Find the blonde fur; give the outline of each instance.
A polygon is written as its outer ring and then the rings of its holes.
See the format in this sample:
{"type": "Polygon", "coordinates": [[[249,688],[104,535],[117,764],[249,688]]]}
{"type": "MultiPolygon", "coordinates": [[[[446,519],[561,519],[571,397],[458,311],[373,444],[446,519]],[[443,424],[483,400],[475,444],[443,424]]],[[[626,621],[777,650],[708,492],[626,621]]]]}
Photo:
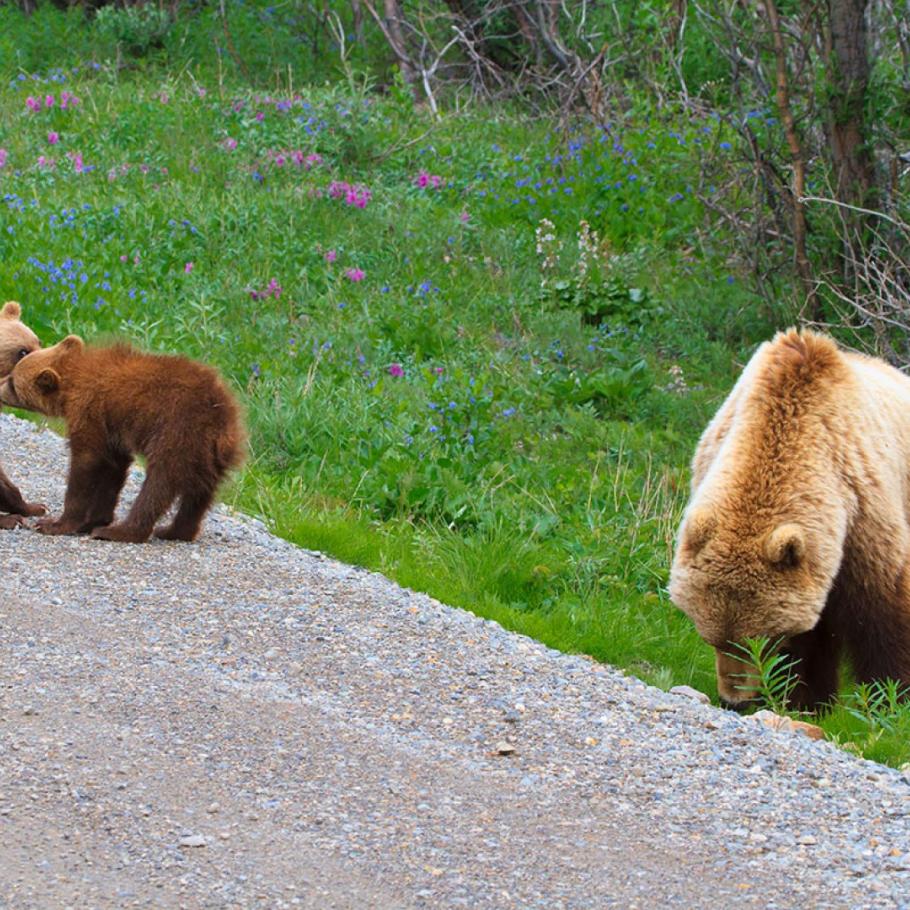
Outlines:
{"type": "Polygon", "coordinates": [[[723,699],[736,704],[752,697],[755,687],[739,673],[724,672],[742,662],[726,658],[745,637],[767,636],[801,661],[796,701],[812,708],[827,701],[836,690],[838,657],[845,648],[860,679],[894,677],[910,684],[910,589],[906,571],[910,548],[910,379],[880,360],[841,351],[829,337],[814,332],[789,330],[760,346],[699,441],[692,463],[692,493],[679,532],[670,583],[671,598],[693,620],[700,635],[718,650],[718,689],[723,699]]]}

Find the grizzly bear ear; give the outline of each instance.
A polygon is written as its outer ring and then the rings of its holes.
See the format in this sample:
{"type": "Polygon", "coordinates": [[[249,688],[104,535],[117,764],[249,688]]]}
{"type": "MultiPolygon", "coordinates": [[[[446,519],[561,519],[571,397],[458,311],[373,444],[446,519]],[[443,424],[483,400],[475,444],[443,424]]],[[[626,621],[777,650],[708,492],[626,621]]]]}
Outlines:
{"type": "Polygon", "coordinates": [[[0,318],[3,318],[15,320],[20,318],[21,314],[21,308],[19,303],[15,301],[7,301],[0,312],[0,318]]]}
{"type": "Polygon", "coordinates": [[[685,521],[682,539],[682,544],[686,551],[691,555],[697,554],[704,546],[715,532],[717,527],[717,519],[713,512],[702,509],[696,509],[689,513],[685,521]]]}
{"type": "Polygon", "coordinates": [[[788,568],[797,567],[804,558],[806,546],[804,532],[800,526],[792,523],[785,523],[777,527],[769,534],[764,543],[764,552],[766,559],[773,565],[788,568]]]}
{"type": "Polygon", "coordinates": [[[60,376],[53,369],[45,368],[36,377],[34,381],[38,390],[44,394],[50,394],[58,390],[60,383],[60,376]]]}
{"type": "Polygon", "coordinates": [[[68,352],[81,351],[84,347],[84,343],[81,337],[74,335],[69,335],[62,340],[59,344],[62,351],[68,352]]]}

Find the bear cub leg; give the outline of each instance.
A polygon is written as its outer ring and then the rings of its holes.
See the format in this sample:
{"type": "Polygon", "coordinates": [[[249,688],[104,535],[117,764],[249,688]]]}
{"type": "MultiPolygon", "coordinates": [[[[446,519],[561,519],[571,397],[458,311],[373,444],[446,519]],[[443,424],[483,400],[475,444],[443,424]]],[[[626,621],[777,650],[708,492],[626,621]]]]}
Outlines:
{"type": "Polygon", "coordinates": [[[82,450],[81,444],[71,442],[71,461],[62,515],[58,519],[49,518],[39,521],[36,526],[41,533],[52,535],[87,533],[97,526],[111,522],[119,492],[124,482],[130,461],[129,457],[121,455],[108,455],[100,459],[82,450]]]}
{"type": "Polygon", "coordinates": [[[198,535],[202,520],[214,500],[214,490],[185,491],[182,495],[180,505],[173,521],[170,525],[157,528],[154,533],[157,538],[168,540],[191,541],[198,535]]]}
{"type": "Polygon", "coordinates": [[[178,494],[170,472],[159,464],[149,462],[147,469],[147,473],[141,489],[126,518],[121,522],[93,528],[91,533],[94,538],[120,542],[135,543],[145,542],[151,535],[155,524],[168,509],[178,494]]]}

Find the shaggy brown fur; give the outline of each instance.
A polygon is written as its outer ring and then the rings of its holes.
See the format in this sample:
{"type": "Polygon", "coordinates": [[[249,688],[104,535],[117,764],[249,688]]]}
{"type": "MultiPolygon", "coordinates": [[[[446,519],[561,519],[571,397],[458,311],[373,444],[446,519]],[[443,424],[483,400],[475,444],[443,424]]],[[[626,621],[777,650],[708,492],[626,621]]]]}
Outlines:
{"type": "MultiPolygon", "coordinates": [[[[34,332],[20,321],[21,311],[20,305],[14,301],[7,301],[0,311],[0,379],[10,373],[18,361],[29,353],[38,349],[40,344],[34,332]]],[[[17,488],[0,467],[0,512],[12,513],[0,516],[0,529],[11,529],[22,523],[24,516],[44,515],[46,508],[40,504],[26,502],[17,488]]]]}
{"type": "Polygon", "coordinates": [[[861,682],[889,677],[910,684],[910,379],[880,360],[840,351],[829,337],[806,331],[788,331],[760,347],[700,440],[692,463],[692,494],[680,528],[670,583],[671,598],[693,620],[700,635],[716,649],[718,691],[725,701],[739,705],[755,696],[749,664],[729,655],[745,637],[766,636],[799,661],[799,684],[792,699],[795,707],[819,708],[837,692],[839,660],[845,653],[861,682]]]}
{"type": "Polygon", "coordinates": [[[93,537],[126,542],[147,541],[156,524],[177,498],[181,500],[172,524],[154,531],[157,537],[176,540],[193,540],[225,474],[242,462],[244,437],[238,406],[218,374],[211,368],[182,357],[142,354],[125,345],[88,349],[77,336],[69,336],[57,345],[26,356],[0,386],[0,402],[65,418],[70,444],[70,469],[62,517],[40,521],[37,528],[48,534],[91,533],[93,537]],[[145,481],[125,521],[112,524],[116,506],[132,457],[140,453],[148,462],[145,481]]]}

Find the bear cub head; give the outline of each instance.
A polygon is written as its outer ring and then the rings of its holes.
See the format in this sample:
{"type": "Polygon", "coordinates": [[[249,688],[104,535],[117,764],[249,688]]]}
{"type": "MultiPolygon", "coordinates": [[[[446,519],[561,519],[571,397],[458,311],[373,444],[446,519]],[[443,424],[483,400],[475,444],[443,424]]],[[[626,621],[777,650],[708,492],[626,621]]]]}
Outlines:
{"type": "Polygon", "coordinates": [[[77,336],[71,335],[51,347],[37,350],[24,357],[17,363],[8,377],[0,381],[0,402],[11,406],[38,412],[48,416],[59,417],[64,416],[64,409],[67,375],[84,350],[84,342],[77,336]]]}
{"type": "Polygon", "coordinates": [[[0,376],[7,376],[22,358],[40,348],[40,343],[35,333],[20,321],[21,309],[19,303],[12,301],[7,301],[0,310],[0,376]]]}

